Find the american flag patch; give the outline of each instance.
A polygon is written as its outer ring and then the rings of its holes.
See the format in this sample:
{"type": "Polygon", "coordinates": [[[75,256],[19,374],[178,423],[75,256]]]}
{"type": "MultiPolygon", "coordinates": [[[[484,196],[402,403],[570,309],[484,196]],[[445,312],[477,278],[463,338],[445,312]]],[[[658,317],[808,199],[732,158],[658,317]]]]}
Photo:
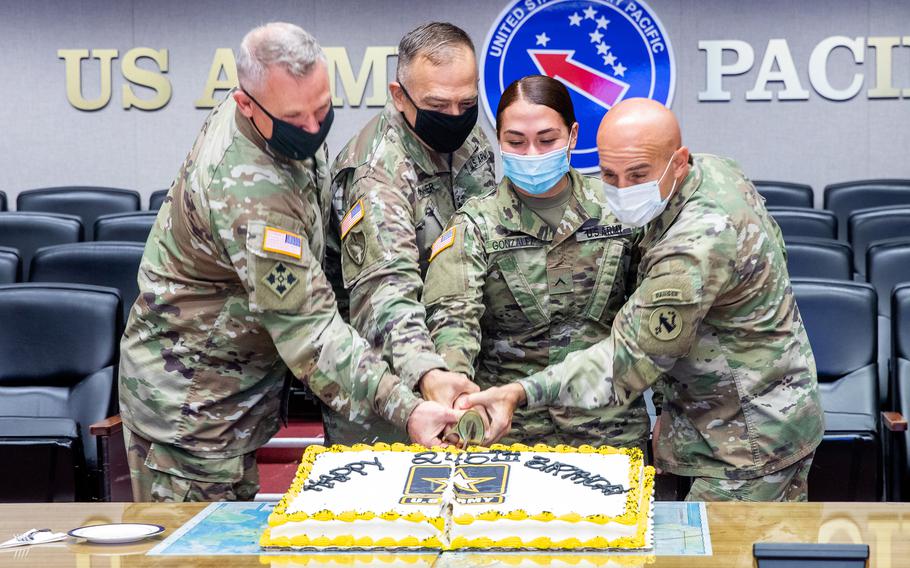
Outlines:
{"type": "Polygon", "coordinates": [[[430,263],[439,253],[453,245],[455,241],[456,232],[456,228],[452,227],[437,238],[432,245],[429,260],[430,263]]]}
{"type": "Polygon", "coordinates": [[[341,228],[341,238],[344,239],[350,230],[359,222],[363,219],[364,215],[363,201],[359,200],[348,212],[342,220],[340,228],[341,228]]]}
{"type": "Polygon", "coordinates": [[[298,259],[302,258],[302,239],[300,235],[272,227],[265,227],[262,250],[285,255],[298,259]]]}

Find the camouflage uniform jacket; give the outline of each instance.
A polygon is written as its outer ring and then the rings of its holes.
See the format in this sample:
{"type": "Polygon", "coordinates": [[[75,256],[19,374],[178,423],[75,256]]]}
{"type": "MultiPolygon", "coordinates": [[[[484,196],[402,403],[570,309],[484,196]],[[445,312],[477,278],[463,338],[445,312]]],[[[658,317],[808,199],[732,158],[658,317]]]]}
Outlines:
{"type": "Polygon", "coordinates": [[[425,311],[421,301],[424,275],[431,244],[441,233],[456,210],[467,198],[488,192],[495,187],[494,159],[489,144],[479,127],[475,128],[462,147],[451,155],[437,154],[423,145],[405,122],[400,112],[390,102],[340,153],[332,167],[333,194],[342,193],[345,215],[341,222],[341,258],[344,287],[350,291],[350,323],[374,346],[382,350],[383,355],[405,384],[414,387],[424,373],[435,368],[446,368],[443,360],[436,354],[425,324],[425,311]]]}
{"type": "MultiPolygon", "coordinates": [[[[494,193],[467,201],[441,237],[427,275],[424,294],[428,317],[427,324],[437,349],[450,369],[471,375],[482,388],[513,382],[563,360],[568,353],[588,348],[609,336],[613,319],[625,301],[631,248],[638,233],[623,227],[607,209],[597,181],[570,170],[571,196],[556,232],[518,199],[506,177],[494,193]]],[[[635,446],[647,440],[649,421],[642,397],[626,405],[582,410],[570,408],[519,410],[513,420],[513,429],[506,442],[635,446]]]]}
{"type": "Polygon", "coordinates": [[[688,177],[670,200],[664,212],[645,228],[637,289],[617,315],[610,338],[587,350],[569,355],[564,362],[522,380],[530,408],[551,404],[585,407],[622,404],[655,383],[662,375],[663,404],[657,466],[678,475],[744,479],[759,477],[787,467],[811,453],[822,439],[823,425],[814,357],[792,292],[780,230],[768,214],[759,195],[734,162],[709,155],[697,155],[688,177]]]}
{"type": "Polygon", "coordinates": [[[323,223],[329,207],[325,146],[315,159],[298,162],[275,156],[230,96],[211,112],[157,217],[146,246],[138,276],[140,294],[132,309],[121,344],[120,403],[124,424],[155,444],[163,444],[206,458],[230,458],[251,452],[266,442],[278,429],[280,396],[288,368],[330,406],[355,421],[376,420],[376,413],[402,427],[419,400],[390,373],[386,364],[341,318],[321,266],[325,246],[323,223]]]}

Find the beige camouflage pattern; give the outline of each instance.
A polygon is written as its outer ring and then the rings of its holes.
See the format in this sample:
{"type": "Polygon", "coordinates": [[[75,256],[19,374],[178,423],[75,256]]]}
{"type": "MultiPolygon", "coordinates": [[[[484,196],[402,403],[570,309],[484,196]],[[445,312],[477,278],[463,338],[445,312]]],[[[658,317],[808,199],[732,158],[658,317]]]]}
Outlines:
{"type": "Polygon", "coordinates": [[[563,362],[522,380],[530,409],[553,404],[585,408],[626,403],[654,384],[662,390],[663,408],[656,466],[680,476],[750,479],[780,471],[811,454],[822,439],[823,423],[813,354],[791,288],[780,231],[765,209],[763,201],[735,162],[708,155],[696,155],[690,174],[669,202],[665,211],[645,228],[637,288],[615,319],[610,337],[586,351],[572,353],[563,362]]]}
{"type": "Polygon", "coordinates": [[[419,399],[389,373],[387,364],[339,316],[331,288],[321,268],[325,245],[323,224],[330,207],[325,146],[315,159],[298,162],[274,155],[230,96],[211,112],[158,216],[147,243],[138,276],[140,294],[132,309],[121,344],[120,404],[124,425],[151,442],[172,447],[211,461],[216,472],[221,461],[246,455],[265,443],[277,431],[285,372],[290,369],[326,404],[352,421],[381,421],[380,416],[403,428],[419,399]],[[277,230],[299,237],[297,254],[266,249],[265,234],[277,230]]]}
{"type": "Polygon", "coordinates": [[[231,458],[226,458],[215,461],[195,456],[172,446],[155,444],[124,427],[123,431],[134,501],[139,502],[248,501],[252,500],[259,491],[259,480],[258,469],[254,452],[231,458]]]}
{"type": "MultiPolygon", "coordinates": [[[[349,296],[350,323],[371,345],[378,349],[405,385],[414,387],[426,371],[447,366],[436,353],[425,324],[425,313],[421,296],[430,247],[459,207],[470,197],[486,193],[495,188],[494,158],[489,143],[477,125],[462,147],[452,154],[440,154],[426,147],[409,128],[400,112],[390,102],[382,112],[367,124],[342,150],[331,168],[332,192],[341,205],[339,213],[345,215],[360,202],[365,214],[341,239],[341,275],[349,296]]],[[[345,420],[327,413],[326,425],[332,443],[390,441],[401,438],[402,432],[380,431],[364,432],[348,425],[345,420]]]]}
{"type": "Polygon", "coordinates": [[[808,479],[814,452],[789,466],[770,474],[751,479],[737,480],[703,477],[695,478],[690,490],[686,496],[685,501],[739,501],[762,502],[804,502],[808,500],[808,479]]]}
{"type": "MultiPolygon", "coordinates": [[[[427,273],[424,295],[428,315],[427,324],[437,349],[450,369],[467,374],[482,388],[510,383],[564,360],[569,353],[589,348],[609,336],[613,319],[625,301],[631,250],[638,233],[623,227],[608,210],[597,181],[570,170],[571,194],[562,218],[555,231],[519,199],[506,177],[494,193],[469,200],[449,224],[455,231],[455,244],[436,255],[427,273]]],[[[650,423],[642,397],[621,406],[589,409],[554,407],[517,411],[505,443],[633,446],[642,447],[648,439],[650,423]]]]}

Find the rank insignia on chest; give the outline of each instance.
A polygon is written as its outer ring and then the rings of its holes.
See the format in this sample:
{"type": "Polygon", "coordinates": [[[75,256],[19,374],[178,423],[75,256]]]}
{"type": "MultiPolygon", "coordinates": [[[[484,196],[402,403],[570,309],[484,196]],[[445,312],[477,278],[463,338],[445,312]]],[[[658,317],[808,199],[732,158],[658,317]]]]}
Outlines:
{"type": "Polygon", "coordinates": [[[261,280],[265,286],[280,298],[283,298],[292,288],[298,284],[299,280],[288,267],[288,266],[281,262],[277,262],[273,267],[261,280]]]}
{"type": "Polygon", "coordinates": [[[665,306],[654,309],[651,314],[649,320],[649,332],[657,339],[663,341],[670,341],[679,336],[683,328],[683,323],[679,313],[675,308],[665,306]]]}
{"type": "Polygon", "coordinates": [[[302,239],[301,235],[280,229],[266,226],[264,233],[262,248],[265,251],[271,252],[288,256],[298,259],[302,258],[302,239]]]}
{"type": "Polygon", "coordinates": [[[354,227],[364,218],[364,209],[363,200],[359,200],[348,212],[341,221],[341,238],[344,239],[353,227],[354,227]]]}
{"type": "Polygon", "coordinates": [[[614,225],[600,225],[582,226],[576,233],[576,240],[580,242],[597,239],[614,238],[628,236],[632,234],[632,228],[624,227],[619,223],[614,225]]]}
{"type": "Polygon", "coordinates": [[[428,262],[432,262],[435,257],[441,252],[454,244],[456,235],[456,227],[452,227],[443,233],[433,242],[428,262]]]}

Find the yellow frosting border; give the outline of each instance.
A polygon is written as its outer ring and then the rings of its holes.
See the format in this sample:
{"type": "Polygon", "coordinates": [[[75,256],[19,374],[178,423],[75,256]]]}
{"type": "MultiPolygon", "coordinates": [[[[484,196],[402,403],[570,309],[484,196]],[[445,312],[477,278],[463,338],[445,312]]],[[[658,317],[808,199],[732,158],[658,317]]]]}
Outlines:
{"type": "Polygon", "coordinates": [[[463,450],[453,447],[426,447],[418,444],[388,443],[379,442],[375,444],[334,445],[330,447],[313,445],[306,448],[292,484],[268,518],[269,528],[260,536],[260,547],[293,547],[434,548],[450,550],[462,548],[587,549],[614,548],[642,548],[645,544],[645,535],[648,525],[648,515],[640,515],[641,492],[649,496],[653,490],[654,469],[650,466],[644,467],[643,483],[639,483],[639,472],[643,463],[642,451],[637,448],[594,447],[589,445],[574,447],[565,445],[549,446],[545,444],[527,445],[522,444],[482,446],[471,446],[463,450]],[[369,537],[356,538],[352,535],[343,535],[335,538],[321,537],[311,539],[305,535],[271,538],[271,528],[290,522],[299,522],[307,520],[352,522],[379,519],[391,521],[427,522],[443,533],[445,524],[445,517],[430,517],[418,512],[403,515],[397,512],[345,511],[337,513],[327,510],[311,514],[301,512],[287,513],[288,505],[298,497],[318,455],[328,452],[374,451],[411,452],[437,451],[458,454],[492,450],[518,452],[599,454],[604,455],[626,454],[630,459],[629,477],[630,485],[624,513],[615,517],[604,515],[555,515],[545,512],[532,515],[521,509],[502,513],[492,510],[476,514],[465,514],[451,520],[462,525],[478,521],[526,520],[575,522],[639,524],[635,537],[624,537],[610,541],[600,537],[584,541],[572,538],[559,541],[541,538],[526,542],[516,536],[496,541],[487,538],[469,539],[460,536],[446,546],[436,537],[421,540],[413,536],[398,539],[386,538],[375,540],[369,537]]]}
{"type": "MultiPolygon", "coordinates": [[[[650,514],[638,514],[636,535],[628,537],[622,537],[611,540],[601,537],[597,537],[583,541],[575,538],[571,538],[555,541],[547,537],[542,537],[528,541],[516,536],[497,540],[483,537],[472,539],[457,537],[450,542],[446,550],[465,549],[495,549],[499,548],[512,549],[526,549],[547,550],[562,549],[566,550],[583,549],[607,549],[612,548],[635,549],[642,549],[647,543],[647,533],[650,522],[650,514]]],[[[655,471],[652,466],[645,466],[643,474],[643,481],[641,485],[641,495],[648,496],[653,494],[653,488],[655,471]]],[[[640,508],[640,500],[634,505],[637,512],[640,508]]]]}
{"type": "Polygon", "coordinates": [[[377,553],[373,554],[361,553],[343,553],[332,554],[320,552],[312,554],[275,555],[259,555],[260,564],[267,565],[308,564],[312,561],[319,566],[330,563],[341,565],[371,564],[382,563],[398,563],[415,564],[420,563],[431,564],[438,556],[438,552],[398,554],[394,553],[377,553]]]}

